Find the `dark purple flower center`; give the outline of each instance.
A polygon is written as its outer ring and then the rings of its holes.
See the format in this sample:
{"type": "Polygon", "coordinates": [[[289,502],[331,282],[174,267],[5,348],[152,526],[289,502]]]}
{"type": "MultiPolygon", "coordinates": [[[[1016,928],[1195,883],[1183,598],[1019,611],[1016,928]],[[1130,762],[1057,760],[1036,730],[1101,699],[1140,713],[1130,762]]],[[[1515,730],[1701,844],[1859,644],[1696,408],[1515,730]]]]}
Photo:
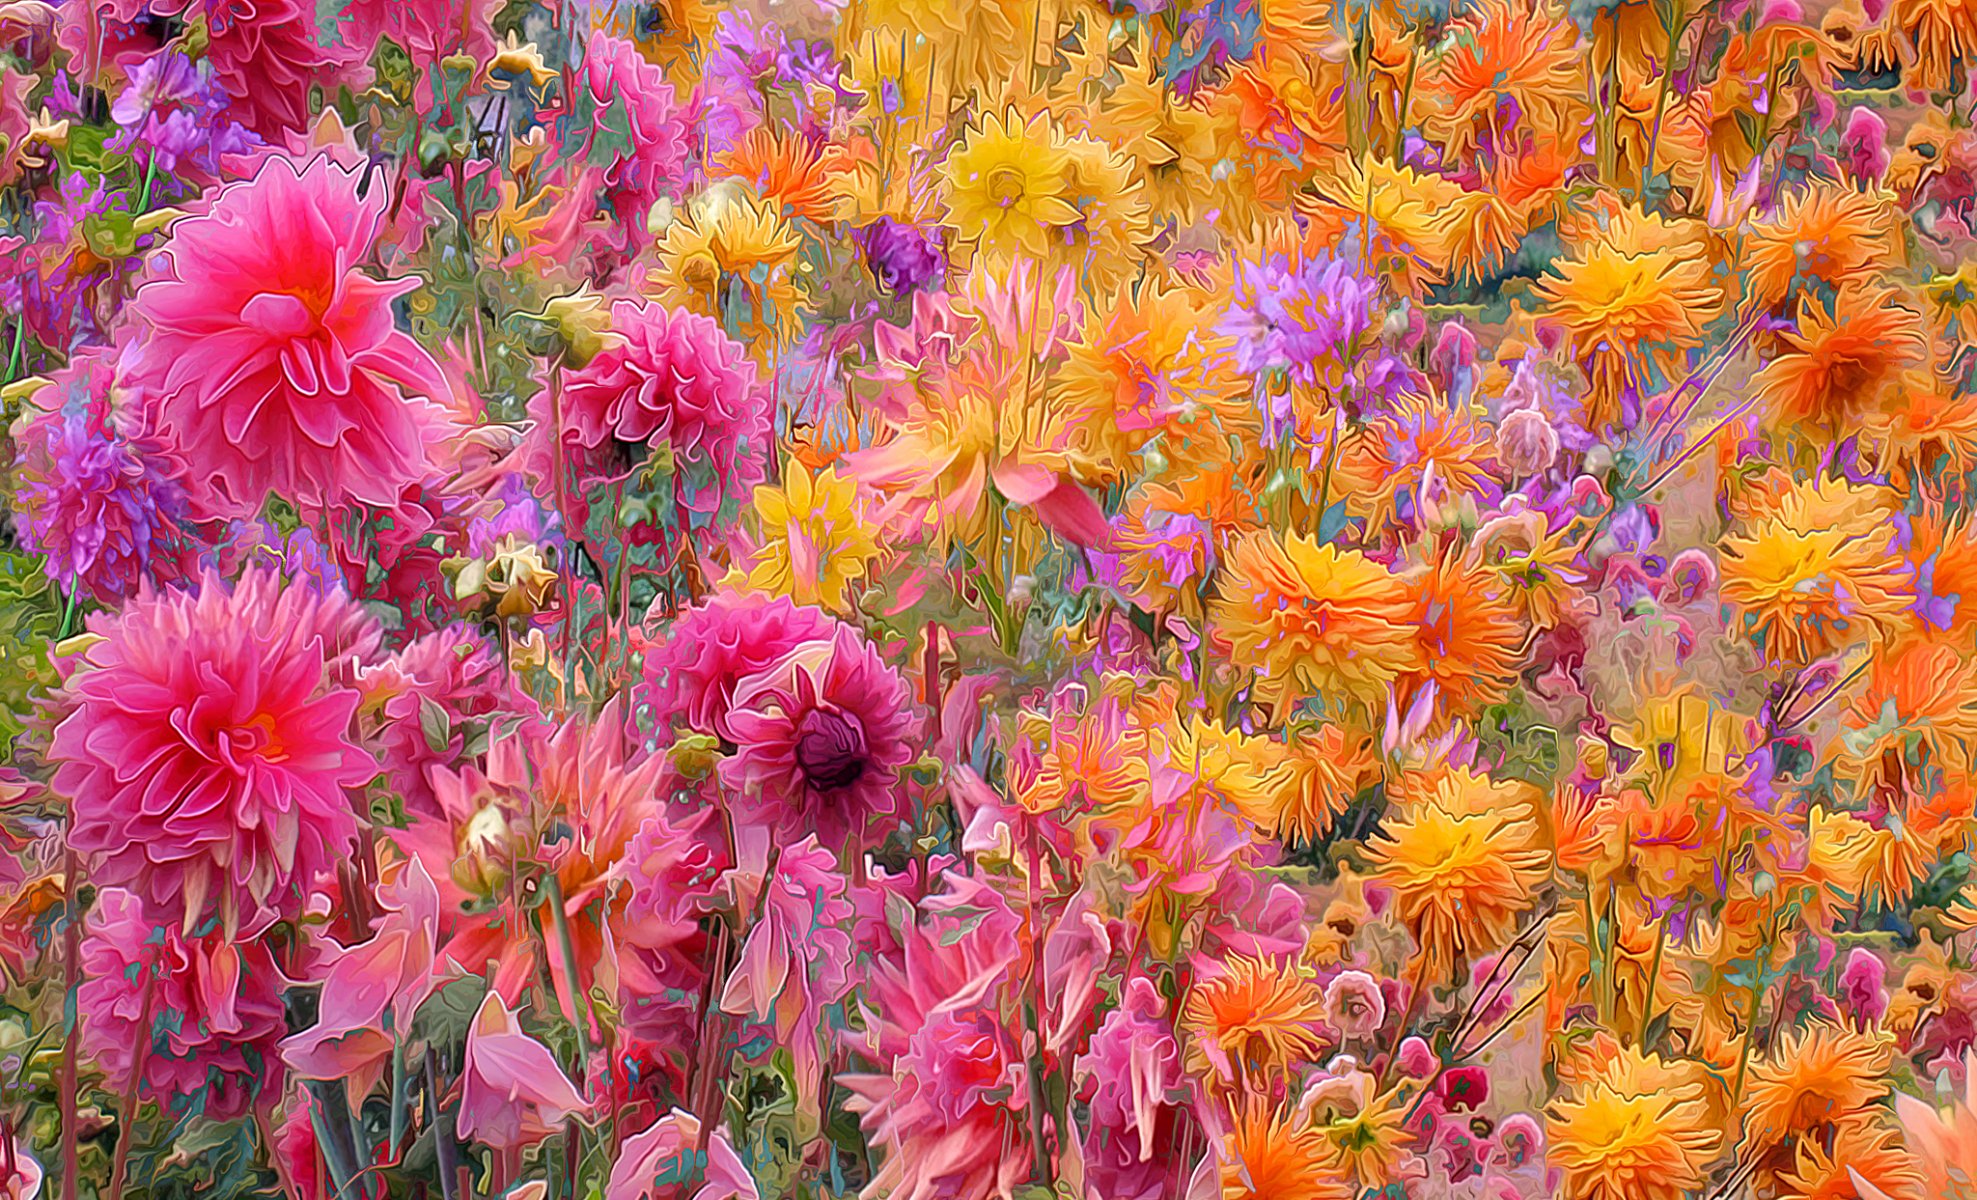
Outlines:
{"type": "Polygon", "coordinates": [[[855,719],[838,712],[813,709],[802,717],[797,730],[795,753],[797,765],[811,785],[819,790],[828,791],[846,787],[858,780],[866,768],[867,747],[862,729],[855,719]]]}

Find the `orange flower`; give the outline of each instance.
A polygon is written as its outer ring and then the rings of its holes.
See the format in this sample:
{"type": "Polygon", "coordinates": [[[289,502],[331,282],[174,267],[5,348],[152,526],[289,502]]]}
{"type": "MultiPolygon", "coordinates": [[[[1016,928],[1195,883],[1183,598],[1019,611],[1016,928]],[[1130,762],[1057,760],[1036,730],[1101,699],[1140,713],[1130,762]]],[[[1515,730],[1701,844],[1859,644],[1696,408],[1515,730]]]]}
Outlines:
{"type": "Polygon", "coordinates": [[[1519,674],[1527,630],[1512,606],[1503,597],[1491,570],[1447,552],[1440,560],[1408,581],[1411,613],[1424,670],[1401,681],[1402,707],[1421,685],[1434,684],[1442,713],[1453,715],[1473,715],[1506,697],[1519,674]]]}
{"type": "Polygon", "coordinates": [[[1190,1048],[1199,1069],[1211,1069],[1224,1080],[1243,1081],[1257,1073],[1270,1074],[1285,1071],[1295,1062],[1315,1056],[1325,1042],[1319,1030],[1323,1009],[1323,992],[1310,969],[1295,962],[1275,963],[1259,958],[1231,957],[1194,982],[1181,1011],[1181,1021],[1195,1036],[1190,1048]]]}
{"type": "Polygon", "coordinates": [[[1418,88],[1426,134],[1442,146],[1446,162],[1473,156],[1487,137],[1499,154],[1506,151],[1497,134],[1504,100],[1515,101],[1521,120],[1533,122],[1536,142],[1567,141],[1585,111],[1584,54],[1574,25],[1530,0],[1484,0],[1451,23],[1446,47],[1422,68],[1418,88]]]}
{"type": "Polygon", "coordinates": [[[1894,1039],[1885,1033],[1859,1031],[1821,1022],[1796,1035],[1786,1034],[1765,1060],[1752,1066],[1744,1101],[1746,1134],[1755,1144],[1768,1145],[1827,1126],[1843,1124],[1864,1113],[1890,1090],[1884,1076],[1894,1061],[1894,1039]]]}
{"type": "Polygon", "coordinates": [[[1862,192],[1834,185],[1820,185],[1785,198],[1773,219],[1754,221],[1744,246],[1741,267],[1749,293],[1767,308],[1785,303],[1799,285],[1815,279],[1836,288],[1862,284],[1900,260],[1901,248],[1893,197],[1885,193],[1862,192]]]}
{"type": "Polygon", "coordinates": [[[1906,375],[1927,363],[1929,348],[1920,313],[1899,303],[1899,294],[1890,289],[1865,285],[1841,290],[1830,312],[1810,295],[1801,297],[1797,331],[1778,335],[1783,351],[1758,374],[1755,385],[1775,419],[1789,426],[1802,424],[1834,441],[1849,436],[1864,415],[1898,406],[1907,398],[1906,375]]]}
{"type": "Polygon", "coordinates": [[[1387,683],[1418,667],[1418,652],[1403,581],[1356,550],[1340,550],[1302,535],[1263,531],[1238,537],[1231,548],[1228,565],[1210,615],[1213,630],[1229,643],[1235,661],[1256,668],[1255,697],[1282,715],[1308,696],[1371,703],[1383,697],[1387,683]]]}
{"type": "Polygon", "coordinates": [[[1320,1132],[1305,1124],[1289,1110],[1265,1111],[1258,1106],[1237,1117],[1227,1135],[1221,1170],[1221,1194],[1224,1200],[1350,1200],[1360,1192],[1342,1171],[1336,1155],[1320,1132]]]}
{"type": "Polygon", "coordinates": [[[739,178],[752,187],[758,196],[775,204],[782,215],[821,223],[831,220],[837,208],[833,184],[822,146],[800,136],[780,136],[764,126],[748,133],[739,144],[718,158],[719,173],[739,178]]]}

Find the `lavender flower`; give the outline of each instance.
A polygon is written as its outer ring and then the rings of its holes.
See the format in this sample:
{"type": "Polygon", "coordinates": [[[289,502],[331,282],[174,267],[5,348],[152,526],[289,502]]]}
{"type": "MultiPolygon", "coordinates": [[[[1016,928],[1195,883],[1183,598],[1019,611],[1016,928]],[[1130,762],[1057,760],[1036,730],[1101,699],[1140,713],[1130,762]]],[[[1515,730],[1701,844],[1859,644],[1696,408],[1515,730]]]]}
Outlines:
{"type": "Polygon", "coordinates": [[[904,295],[942,277],[946,264],[936,234],[915,225],[897,222],[886,216],[854,232],[854,239],[864,253],[869,267],[880,286],[893,295],[904,295]]]}

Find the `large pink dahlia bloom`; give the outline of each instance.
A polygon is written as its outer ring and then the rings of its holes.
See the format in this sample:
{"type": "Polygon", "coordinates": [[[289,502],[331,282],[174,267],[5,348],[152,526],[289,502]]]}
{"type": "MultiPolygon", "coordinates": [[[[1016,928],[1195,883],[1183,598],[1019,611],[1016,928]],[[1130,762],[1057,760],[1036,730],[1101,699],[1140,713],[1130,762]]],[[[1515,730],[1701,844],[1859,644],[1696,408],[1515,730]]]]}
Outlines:
{"type": "Polygon", "coordinates": [[[740,751],[723,765],[724,778],[739,793],[731,803],[736,823],[772,827],[786,842],[813,832],[828,846],[842,847],[850,836],[862,839],[872,824],[901,815],[897,772],[917,756],[911,740],[918,729],[905,682],[854,629],[843,625],[827,640],[808,641],[737,685],[726,724],[740,751]]]}
{"type": "Polygon", "coordinates": [[[347,789],[365,786],[378,764],[349,737],[358,694],[336,682],[349,655],[376,649],[377,630],[357,624],[347,602],[301,588],[281,589],[276,577],[253,569],[232,589],[208,574],[195,592],[143,592],[114,617],[93,617],[89,629],[102,637],[70,672],[56,703],[63,714],[50,742],[54,787],[73,801],[72,846],[95,859],[95,882],[129,887],[160,914],[182,910],[189,927],[216,901],[230,926],[265,907],[288,915],[349,849],[358,827],[347,789]]]}
{"type": "Polygon", "coordinates": [[[188,481],[194,503],[214,516],[246,516],[258,510],[270,491],[312,508],[352,499],[393,508],[404,487],[425,478],[439,410],[425,398],[446,396],[447,383],[432,356],[393,324],[392,299],[416,286],[417,280],[378,281],[356,269],[375,241],[388,198],[382,186],[358,196],[359,173],[320,157],[300,166],[287,159],[270,159],[254,179],[224,188],[208,212],[176,225],[163,274],[140,286],[130,308],[140,329],[126,356],[127,381],[144,393],[160,433],[202,472],[188,481]]]}
{"type": "Polygon", "coordinates": [[[156,920],[142,899],[119,887],[100,891],[80,953],[85,980],[76,995],[84,1044],[119,1091],[141,1069],[141,1095],[153,1097],[170,1111],[224,1119],[244,1113],[262,1088],[279,1089],[281,1064],[276,1047],[285,1030],[282,980],[263,939],[247,937],[236,939],[214,924],[189,933],[176,922],[156,920]]]}

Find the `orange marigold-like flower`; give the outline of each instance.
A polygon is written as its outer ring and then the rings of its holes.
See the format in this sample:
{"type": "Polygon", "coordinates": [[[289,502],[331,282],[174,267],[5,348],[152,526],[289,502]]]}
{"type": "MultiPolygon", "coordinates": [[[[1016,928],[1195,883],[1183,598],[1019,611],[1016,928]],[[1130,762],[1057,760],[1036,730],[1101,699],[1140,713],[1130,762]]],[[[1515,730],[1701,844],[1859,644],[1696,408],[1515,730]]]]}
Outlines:
{"type": "Polygon", "coordinates": [[[1752,1065],[1745,1100],[1745,1130],[1753,1142],[1767,1145],[1826,1126],[1840,1124],[1860,1115],[1890,1090],[1885,1075],[1894,1060],[1895,1048],[1892,1036],[1880,1031],[1861,1031],[1819,1022],[1798,1035],[1786,1034],[1764,1061],[1752,1065]]]}
{"type": "Polygon", "coordinates": [[[1519,673],[1526,630],[1514,607],[1504,599],[1493,572],[1454,554],[1448,554],[1408,581],[1411,613],[1424,670],[1403,680],[1403,691],[1410,696],[1420,687],[1433,683],[1443,713],[1472,715],[1507,695],[1519,673]]]}
{"type": "Polygon", "coordinates": [[[1805,663],[1876,633],[1891,631],[1907,615],[1909,578],[1904,566],[1891,552],[1893,529],[1877,495],[1868,488],[1804,486],[1787,495],[1778,512],[1754,522],[1749,531],[1724,538],[1719,591],[1772,659],[1805,663]],[[1850,499],[1871,505],[1864,511],[1834,507],[1850,499]]]}
{"type": "Polygon", "coordinates": [[[1323,1011],[1323,992],[1310,969],[1294,961],[1277,963],[1265,959],[1234,956],[1209,968],[1216,973],[1197,979],[1182,1009],[1181,1022],[1193,1032],[1192,1052],[1200,1068],[1210,1069],[1226,1080],[1242,1080],[1257,1072],[1268,1073],[1286,1070],[1292,1063],[1315,1056],[1325,1042],[1319,1030],[1323,1011]]]}
{"type": "Polygon", "coordinates": [[[1534,805],[1515,784],[1503,785],[1464,770],[1447,772],[1423,789],[1409,788],[1398,818],[1392,819],[1368,848],[1380,882],[1394,890],[1398,911],[1415,938],[1428,969],[1445,975],[1459,962],[1494,949],[1507,940],[1549,867],[1549,855],[1541,849],[1534,805]]]}
{"type": "Polygon", "coordinates": [[[1322,1134],[1288,1110],[1269,1111],[1255,1108],[1237,1117],[1226,1137],[1221,1172],[1222,1200],[1348,1200],[1359,1193],[1341,1169],[1336,1156],[1322,1134]]]}
{"type": "Polygon", "coordinates": [[[1423,68],[1418,87],[1426,134],[1443,147],[1448,162],[1474,155],[1486,137],[1495,142],[1493,127],[1500,124],[1498,110],[1505,98],[1515,101],[1522,119],[1534,122],[1539,140],[1561,139],[1585,109],[1584,56],[1574,25],[1531,0],[1483,0],[1452,23],[1444,49],[1423,68]]]}
{"type": "Polygon", "coordinates": [[[1809,295],[1800,299],[1797,331],[1778,335],[1783,351],[1760,372],[1754,384],[1775,420],[1787,425],[1803,425],[1835,441],[1850,435],[1865,414],[1899,404],[1905,399],[1905,376],[1928,361],[1927,335],[1919,312],[1902,304],[1893,289],[1866,286],[1846,289],[1837,294],[1832,311],[1809,295]]]}
{"type": "Polygon", "coordinates": [[[1722,1134],[1711,1123],[1701,1084],[1670,1085],[1657,1060],[1624,1054],[1595,1075],[1572,1099],[1555,1103],[1548,1112],[1549,1162],[1565,1174],[1565,1195],[1572,1200],[1680,1200],[1705,1183],[1707,1166],[1722,1144],[1722,1134]]]}
{"type": "Polygon", "coordinates": [[[1815,279],[1836,288],[1864,283],[1899,260],[1901,248],[1894,199],[1887,193],[1865,192],[1827,184],[1785,198],[1773,218],[1753,221],[1743,251],[1741,266],[1748,292],[1762,304],[1773,307],[1787,300],[1796,286],[1815,279]]]}
{"type": "Polygon", "coordinates": [[[1403,581],[1356,550],[1341,550],[1304,535],[1260,531],[1235,540],[1210,618],[1215,631],[1230,644],[1235,660],[1257,668],[1256,696],[1282,716],[1304,698],[1318,696],[1373,703],[1395,677],[1418,668],[1417,648],[1403,581]]]}

